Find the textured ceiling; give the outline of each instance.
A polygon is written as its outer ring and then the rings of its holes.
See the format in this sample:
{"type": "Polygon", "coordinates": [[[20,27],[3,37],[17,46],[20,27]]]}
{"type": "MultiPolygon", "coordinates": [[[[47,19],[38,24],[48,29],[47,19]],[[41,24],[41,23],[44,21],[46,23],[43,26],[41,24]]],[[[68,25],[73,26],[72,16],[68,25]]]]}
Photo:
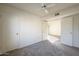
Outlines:
{"type": "Polygon", "coordinates": [[[60,11],[66,8],[72,7],[73,6],[77,4],[75,3],[44,3],[47,5],[47,9],[49,13],[45,13],[45,12],[42,8],[42,3],[12,3],[8,4],[8,5],[16,7],[24,10],[36,15],[40,17],[46,17],[50,15],[55,13],[56,12],[60,11]]]}

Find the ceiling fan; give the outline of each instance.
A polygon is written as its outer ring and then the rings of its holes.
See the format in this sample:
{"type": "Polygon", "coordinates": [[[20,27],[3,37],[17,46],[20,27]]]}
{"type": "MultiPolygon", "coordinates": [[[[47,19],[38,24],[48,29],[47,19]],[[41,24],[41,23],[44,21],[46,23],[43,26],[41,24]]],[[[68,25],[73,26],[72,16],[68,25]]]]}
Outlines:
{"type": "Polygon", "coordinates": [[[42,8],[44,11],[44,12],[48,14],[49,12],[47,9],[47,5],[43,3],[42,4],[42,8]]]}
{"type": "Polygon", "coordinates": [[[48,14],[49,13],[48,8],[53,7],[57,4],[49,4],[43,3],[42,2],[41,7],[44,11],[44,12],[48,14]]]}

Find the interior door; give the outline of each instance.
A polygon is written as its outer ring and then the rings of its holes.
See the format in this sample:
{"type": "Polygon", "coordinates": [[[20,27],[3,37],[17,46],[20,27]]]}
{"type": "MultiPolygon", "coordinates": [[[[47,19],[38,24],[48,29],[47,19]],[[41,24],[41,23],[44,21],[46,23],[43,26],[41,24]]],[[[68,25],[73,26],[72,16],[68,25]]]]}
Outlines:
{"type": "Polygon", "coordinates": [[[3,43],[3,50],[4,52],[9,51],[15,49],[19,47],[19,34],[18,36],[19,32],[19,20],[17,16],[13,15],[4,15],[3,18],[2,23],[3,21],[2,25],[3,29],[2,27],[3,31],[2,33],[3,41],[2,45],[3,43]]]}
{"type": "Polygon", "coordinates": [[[73,31],[73,46],[78,47],[79,47],[79,14],[75,15],[74,16],[74,21],[73,24],[74,22],[73,31]]]}
{"type": "Polygon", "coordinates": [[[73,19],[72,15],[71,17],[67,17],[62,19],[61,26],[61,41],[62,43],[67,45],[72,46],[72,19],[73,21],[72,17],[73,19]]]}

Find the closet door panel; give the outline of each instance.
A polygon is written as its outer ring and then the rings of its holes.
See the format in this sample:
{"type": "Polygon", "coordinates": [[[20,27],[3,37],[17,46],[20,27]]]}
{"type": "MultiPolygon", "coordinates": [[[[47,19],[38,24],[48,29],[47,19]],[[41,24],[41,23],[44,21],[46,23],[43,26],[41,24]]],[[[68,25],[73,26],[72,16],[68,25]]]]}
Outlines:
{"type": "Polygon", "coordinates": [[[72,17],[65,17],[67,18],[63,18],[61,24],[61,41],[62,43],[67,45],[72,46],[72,17]]]}
{"type": "Polygon", "coordinates": [[[0,15],[0,55],[2,52],[2,45],[3,47],[2,42],[2,17],[0,15]]]}
{"type": "Polygon", "coordinates": [[[74,16],[73,27],[73,46],[78,47],[79,47],[79,14],[78,14],[74,16]]]}

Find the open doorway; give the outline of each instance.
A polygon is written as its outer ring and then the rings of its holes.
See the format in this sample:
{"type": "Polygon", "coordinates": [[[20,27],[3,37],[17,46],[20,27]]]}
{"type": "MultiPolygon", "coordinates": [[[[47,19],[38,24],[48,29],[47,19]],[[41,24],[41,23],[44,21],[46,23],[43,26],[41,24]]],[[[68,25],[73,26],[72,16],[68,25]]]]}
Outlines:
{"type": "Polygon", "coordinates": [[[61,33],[61,20],[52,20],[54,21],[50,21],[46,22],[48,23],[48,32],[47,39],[51,42],[53,43],[57,41],[60,41],[61,33]]]}

